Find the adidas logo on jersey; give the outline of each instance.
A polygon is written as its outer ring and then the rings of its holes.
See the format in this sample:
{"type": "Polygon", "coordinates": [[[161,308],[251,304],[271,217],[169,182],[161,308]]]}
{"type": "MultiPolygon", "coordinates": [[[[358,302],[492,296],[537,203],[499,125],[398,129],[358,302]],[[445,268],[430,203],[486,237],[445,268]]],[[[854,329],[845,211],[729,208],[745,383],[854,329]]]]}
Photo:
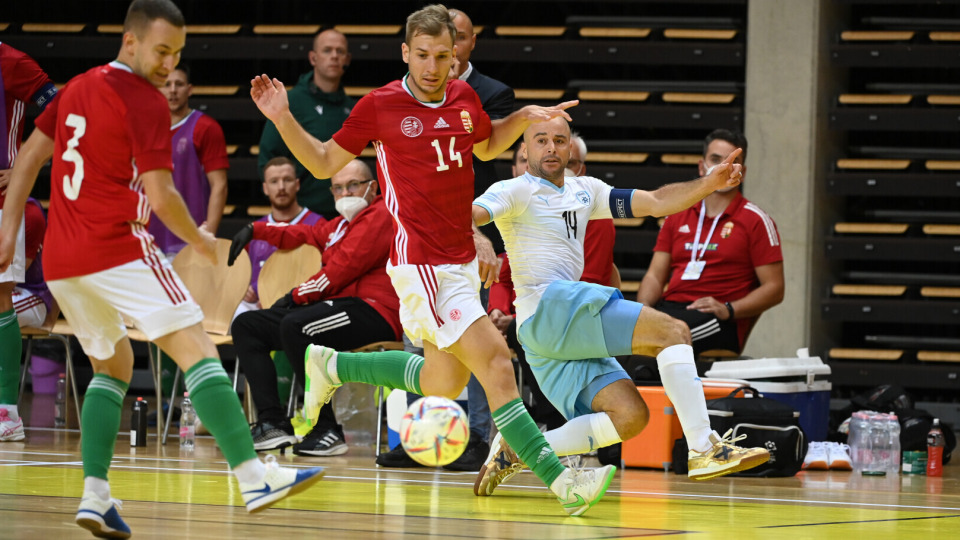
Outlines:
{"type": "Polygon", "coordinates": [[[552,449],[553,448],[551,448],[547,446],[542,448],[539,455],[537,459],[537,463],[539,464],[543,459],[554,453],[552,449]]]}
{"type": "Polygon", "coordinates": [[[687,224],[683,224],[678,230],[679,233],[689,233],[690,231],[690,229],[688,225],[687,224]]]}
{"type": "Polygon", "coordinates": [[[450,127],[441,116],[436,123],[434,125],[434,129],[448,128],[450,127]]]}

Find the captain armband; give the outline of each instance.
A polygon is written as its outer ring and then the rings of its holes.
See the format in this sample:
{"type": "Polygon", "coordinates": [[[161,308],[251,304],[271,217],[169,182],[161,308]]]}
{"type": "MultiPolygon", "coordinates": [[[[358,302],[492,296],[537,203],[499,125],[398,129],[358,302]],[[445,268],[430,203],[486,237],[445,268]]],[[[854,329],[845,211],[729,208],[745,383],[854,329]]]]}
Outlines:
{"type": "Polygon", "coordinates": [[[631,189],[612,189],[610,193],[609,202],[611,213],[613,218],[629,218],[634,217],[632,212],[631,201],[634,191],[631,189]]]}

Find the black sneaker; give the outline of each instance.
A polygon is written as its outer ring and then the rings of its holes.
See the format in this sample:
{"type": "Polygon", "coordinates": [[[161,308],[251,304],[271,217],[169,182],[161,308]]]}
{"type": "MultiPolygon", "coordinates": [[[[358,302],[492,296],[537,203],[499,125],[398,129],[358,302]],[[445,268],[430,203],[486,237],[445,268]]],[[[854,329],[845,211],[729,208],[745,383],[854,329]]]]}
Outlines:
{"type": "Polygon", "coordinates": [[[459,458],[449,464],[443,466],[444,469],[455,471],[479,471],[488,456],[490,449],[489,444],[484,440],[475,432],[471,431],[470,437],[467,447],[459,458]]]}
{"type": "Polygon", "coordinates": [[[425,467],[424,465],[412,459],[405,451],[402,445],[398,444],[394,449],[388,452],[382,453],[376,458],[376,464],[383,467],[402,468],[425,467]]]}
{"type": "Polygon", "coordinates": [[[314,428],[308,433],[300,443],[293,446],[293,453],[297,455],[308,456],[333,456],[345,454],[348,450],[348,446],[343,437],[337,429],[314,428]]]}
{"type": "Polygon", "coordinates": [[[285,419],[281,421],[276,421],[264,420],[256,423],[251,426],[251,433],[254,443],[254,447],[256,451],[265,451],[284,448],[297,443],[297,439],[294,433],[294,429],[288,420],[285,419]]]}

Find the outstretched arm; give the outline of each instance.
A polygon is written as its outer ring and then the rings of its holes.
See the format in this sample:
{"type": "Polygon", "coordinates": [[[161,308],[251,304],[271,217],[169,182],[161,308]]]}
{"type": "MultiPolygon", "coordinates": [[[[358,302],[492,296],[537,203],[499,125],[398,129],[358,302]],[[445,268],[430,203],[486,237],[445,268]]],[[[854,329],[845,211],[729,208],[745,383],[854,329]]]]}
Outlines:
{"type": "Polygon", "coordinates": [[[644,216],[648,215],[658,217],[674,214],[689,207],[719,189],[738,186],[742,177],[741,164],[732,163],[742,151],[738,147],[725,160],[713,168],[708,175],[691,181],[674,183],[663,186],[654,191],[634,190],[631,199],[631,209],[633,216],[644,216]]]}
{"type": "Polygon", "coordinates": [[[9,174],[9,182],[7,186],[6,198],[0,223],[0,271],[6,270],[12,261],[15,253],[18,230],[23,217],[24,206],[35,183],[40,169],[45,162],[49,160],[53,153],[54,145],[54,140],[39,129],[34,129],[31,135],[21,148],[13,168],[9,174]]]}
{"type": "Polygon", "coordinates": [[[513,144],[523,133],[530,124],[551,120],[559,115],[569,121],[573,120],[565,110],[578,104],[579,100],[572,100],[550,107],[544,107],[531,105],[522,108],[501,119],[492,121],[492,132],[489,138],[474,145],[474,154],[480,159],[486,161],[493,159],[510,148],[513,144]]]}
{"type": "Polygon", "coordinates": [[[280,81],[265,74],[251,79],[251,97],[264,115],[273,122],[287,146],[299,162],[305,166],[316,178],[329,178],[356,156],[345,150],[332,139],[325,142],[320,141],[305,131],[290,112],[286,89],[280,81]]]}

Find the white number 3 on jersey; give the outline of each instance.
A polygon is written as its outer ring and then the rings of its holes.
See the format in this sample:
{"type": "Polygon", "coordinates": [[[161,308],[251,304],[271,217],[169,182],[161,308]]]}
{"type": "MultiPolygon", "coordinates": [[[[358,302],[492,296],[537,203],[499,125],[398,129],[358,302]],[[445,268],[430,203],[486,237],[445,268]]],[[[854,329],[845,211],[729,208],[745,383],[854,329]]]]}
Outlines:
{"type": "Polygon", "coordinates": [[[86,125],[86,121],[85,117],[74,114],[69,114],[65,122],[66,125],[74,129],[73,137],[67,143],[67,148],[63,153],[61,157],[63,161],[74,163],[75,169],[72,177],[64,174],[63,183],[63,191],[65,196],[70,200],[77,200],[84,176],[84,162],[82,156],[76,149],[79,143],[79,139],[85,134],[86,125]]]}

